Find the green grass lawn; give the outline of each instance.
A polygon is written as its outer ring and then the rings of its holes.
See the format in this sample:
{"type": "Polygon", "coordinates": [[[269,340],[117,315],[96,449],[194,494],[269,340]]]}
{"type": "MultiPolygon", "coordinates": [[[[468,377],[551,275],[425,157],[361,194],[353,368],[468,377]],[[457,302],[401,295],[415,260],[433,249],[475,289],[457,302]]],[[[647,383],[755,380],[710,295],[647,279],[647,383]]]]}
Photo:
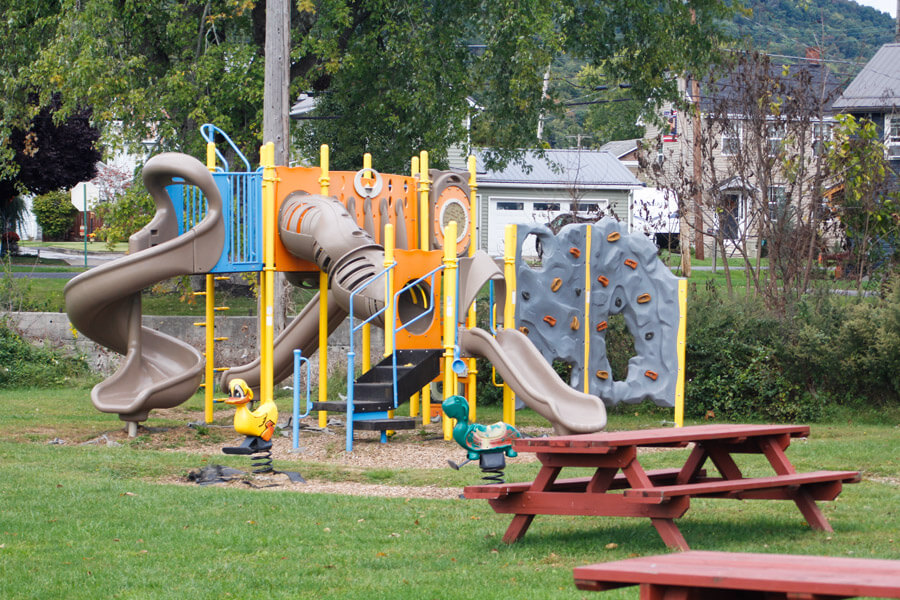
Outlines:
{"type": "MultiPolygon", "coordinates": [[[[60,241],[20,241],[18,246],[33,248],[60,248],[72,250],[84,251],[85,245],[83,241],[64,242],[60,241]]],[[[114,244],[111,250],[105,242],[93,241],[88,241],[87,246],[87,252],[126,252],[128,249],[128,242],[122,242],[114,244]]]]}
{"type": "MultiPolygon", "coordinates": [[[[647,519],[538,517],[526,537],[511,547],[500,542],[510,517],[494,513],[485,501],[374,498],[166,484],[207,461],[236,465],[240,457],[206,456],[151,445],[144,436],[115,447],[78,443],[122,427],[116,417],[92,409],[87,388],[0,390],[0,598],[211,598],[487,598],[592,598],[594,594],[575,590],[570,569],[578,565],[667,551],[647,519]],[[55,436],[69,440],[64,446],[48,444],[55,436]]],[[[791,502],[698,500],[678,523],[693,549],[828,555],[900,559],[900,465],[897,454],[898,415],[862,415],[833,414],[831,421],[813,425],[810,441],[794,441],[787,453],[799,469],[862,469],[863,483],[847,486],[836,501],[821,503],[835,533],[812,532],[791,502]]],[[[275,467],[297,469],[309,477],[371,481],[399,485],[461,486],[477,478],[477,471],[415,469],[412,455],[409,462],[370,469],[351,469],[292,462],[275,467]]],[[[671,412],[641,406],[612,413],[610,428],[623,429],[658,426],[671,412]]],[[[223,435],[188,427],[171,413],[165,419],[152,415],[147,426],[181,428],[185,444],[192,436],[223,435]]],[[[651,453],[641,461],[650,468],[678,465],[686,451],[651,453]]],[[[510,462],[509,480],[531,479],[537,465],[510,462]]],[[[606,592],[597,598],[637,598],[636,588],[606,592]]],[[[480,407],[480,420],[487,423],[499,417],[498,407],[480,407]]],[[[525,410],[517,418],[520,424],[539,423],[540,418],[525,410]]],[[[197,396],[184,405],[186,410],[200,408],[197,396]]],[[[448,442],[448,456],[459,450],[448,442]]],[[[277,399],[286,410],[288,398],[277,399]]]]}

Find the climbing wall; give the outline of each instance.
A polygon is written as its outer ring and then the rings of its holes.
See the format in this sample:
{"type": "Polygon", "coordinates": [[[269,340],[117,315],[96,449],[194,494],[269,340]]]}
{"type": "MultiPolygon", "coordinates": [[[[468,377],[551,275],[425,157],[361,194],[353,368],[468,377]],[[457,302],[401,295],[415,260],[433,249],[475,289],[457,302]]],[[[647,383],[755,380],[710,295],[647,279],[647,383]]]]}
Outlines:
{"type": "Polygon", "coordinates": [[[516,287],[516,327],[527,335],[548,361],[561,360],[572,366],[570,385],[578,390],[584,390],[584,376],[588,378],[589,392],[602,398],[608,406],[650,399],[659,406],[674,406],[678,375],[677,342],[679,322],[678,279],[657,257],[655,245],[641,233],[628,234],[626,226],[611,218],[605,218],[593,225],[577,224],[565,226],[555,237],[546,226],[517,226],[516,287]],[[621,313],[634,341],[635,354],[629,361],[625,381],[614,381],[606,351],[606,338],[609,316],[621,313]],[[537,268],[522,260],[521,251],[525,237],[534,234],[543,248],[543,261],[537,268]],[[590,277],[590,303],[585,309],[586,277],[590,277]],[[590,253],[588,249],[587,230],[590,226],[590,253]],[[585,343],[590,345],[585,366],[585,343]]]}

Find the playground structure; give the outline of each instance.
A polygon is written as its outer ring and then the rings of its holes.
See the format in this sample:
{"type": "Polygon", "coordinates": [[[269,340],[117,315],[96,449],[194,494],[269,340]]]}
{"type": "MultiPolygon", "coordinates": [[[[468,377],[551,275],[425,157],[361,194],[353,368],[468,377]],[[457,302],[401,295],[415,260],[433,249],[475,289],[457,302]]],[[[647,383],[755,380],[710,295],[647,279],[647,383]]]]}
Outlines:
{"type": "MultiPolygon", "coordinates": [[[[232,172],[212,141],[216,128],[203,126],[208,145],[206,165],[186,155],[168,153],[153,157],[144,166],[144,179],[158,209],[153,221],[130,238],[128,256],[80,274],[66,286],[67,311],[72,324],[86,336],[126,357],[118,371],[91,391],[97,409],[118,414],[133,430],[154,409],[176,406],[192,396],[205,378],[206,422],[212,422],[214,373],[222,370],[221,386],[229,392],[238,379],[264,404],[272,402],[274,382],[288,377],[294,368],[294,350],[306,358],[319,351],[319,398],[310,405],[325,427],[328,411],[346,413],[347,451],[352,450],[354,430],[394,431],[428,423],[441,406],[431,402],[431,381],[442,381],[444,400],[463,388],[472,422],[476,414],[476,355],[488,359],[504,379],[504,422],[514,425],[516,397],[548,419],[558,434],[595,432],[606,426],[605,404],[648,398],[672,406],[683,359],[676,359],[675,334],[683,332],[684,309],[668,289],[642,287],[648,278],[615,282],[619,275],[604,259],[599,245],[591,252],[591,229],[575,224],[560,232],[576,262],[555,264],[554,238],[543,239],[553,280],[531,279],[516,249],[516,226],[507,229],[507,250],[501,271],[495,260],[474,248],[476,179],[474,157],[470,157],[469,174],[429,170],[427,152],[411,160],[411,176],[389,175],[375,171],[367,154],[359,172],[329,171],[328,147],[323,145],[319,168],[274,166],[272,144],[261,148],[262,169],[254,171],[235,147],[247,170],[232,172]],[[579,355],[591,370],[599,363],[589,350],[603,345],[584,332],[602,330],[590,310],[597,301],[605,312],[625,311],[626,321],[654,344],[635,343],[645,376],[658,384],[629,395],[615,388],[601,399],[586,382],[580,391],[570,387],[557,376],[548,361],[559,357],[579,368],[579,355]],[[217,273],[260,272],[260,358],[248,364],[225,369],[212,366],[215,309],[214,288],[217,273]],[[186,343],[141,326],[141,289],[173,276],[206,273],[206,358],[186,343]],[[349,321],[348,388],[346,401],[328,400],[326,375],[328,337],[345,319],[349,321]],[[282,270],[293,284],[318,289],[318,293],[278,336],[274,336],[274,274],[282,270]],[[553,319],[566,324],[573,349],[582,328],[583,353],[553,354],[553,319]],[[583,313],[554,317],[549,313],[563,287],[557,280],[566,280],[565,292],[583,300],[583,313]],[[488,283],[491,288],[490,331],[476,327],[474,298],[488,283]],[[613,294],[590,293],[591,265],[606,264],[613,294]],[[383,360],[373,365],[369,335],[372,325],[385,328],[383,360]],[[356,336],[362,337],[362,375],[356,378],[356,336]],[[552,329],[543,331],[528,309],[548,312],[542,322],[552,329]],[[393,412],[409,399],[410,416],[399,417],[393,412]],[[580,230],[588,246],[581,251],[574,240],[580,230]],[[577,272],[586,274],[584,291],[578,291],[577,272]]],[[[652,280],[649,256],[613,223],[600,222],[608,240],[621,235],[615,260],[623,258],[627,276],[636,259],[652,280]]],[[[444,437],[450,439],[452,422],[443,418],[444,437]]]]}

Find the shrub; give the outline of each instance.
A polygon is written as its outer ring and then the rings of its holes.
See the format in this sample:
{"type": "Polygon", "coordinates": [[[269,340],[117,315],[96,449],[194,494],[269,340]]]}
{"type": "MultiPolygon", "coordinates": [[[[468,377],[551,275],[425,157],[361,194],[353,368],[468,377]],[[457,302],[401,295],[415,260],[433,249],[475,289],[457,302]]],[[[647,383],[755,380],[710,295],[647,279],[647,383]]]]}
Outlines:
{"type": "Polygon", "coordinates": [[[67,193],[62,191],[54,191],[33,198],[32,210],[41,229],[45,239],[62,239],[73,226],[78,211],[72,204],[67,193]]]}
{"type": "Polygon", "coordinates": [[[155,204],[143,185],[134,183],[123,194],[114,199],[103,202],[96,206],[95,211],[102,220],[104,225],[97,231],[98,238],[104,240],[111,250],[114,244],[127,241],[130,236],[150,222],[155,213],[155,204]]]}
{"type": "Polygon", "coordinates": [[[67,384],[90,375],[90,370],[86,361],[78,357],[65,356],[60,352],[50,348],[33,345],[21,337],[0,320],[0,388],[25,387],[38,386],[42,387],[67,384]]]}

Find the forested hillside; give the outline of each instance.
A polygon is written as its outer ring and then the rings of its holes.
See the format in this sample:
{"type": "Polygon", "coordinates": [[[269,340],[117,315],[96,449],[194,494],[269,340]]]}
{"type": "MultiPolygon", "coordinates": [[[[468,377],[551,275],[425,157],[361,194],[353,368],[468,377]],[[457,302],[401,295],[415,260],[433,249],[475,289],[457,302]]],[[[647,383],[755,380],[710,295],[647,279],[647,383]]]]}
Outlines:
{"type": "MultiPolygon", "coordinates": [[[[756,48],[770,53],[802,56],[807,46],[821,46],[826,59],[851,61],[864,63],[871,58],[880,46],[893,40],[895,23],[889,15],[849,0],[742,0],[744,4],[753,14],[738,14],[727,27],[727,31],[738,40],[750,39],[756,48]]],[[[861,65],[849,69],[856,72],[861,65]]]]}

